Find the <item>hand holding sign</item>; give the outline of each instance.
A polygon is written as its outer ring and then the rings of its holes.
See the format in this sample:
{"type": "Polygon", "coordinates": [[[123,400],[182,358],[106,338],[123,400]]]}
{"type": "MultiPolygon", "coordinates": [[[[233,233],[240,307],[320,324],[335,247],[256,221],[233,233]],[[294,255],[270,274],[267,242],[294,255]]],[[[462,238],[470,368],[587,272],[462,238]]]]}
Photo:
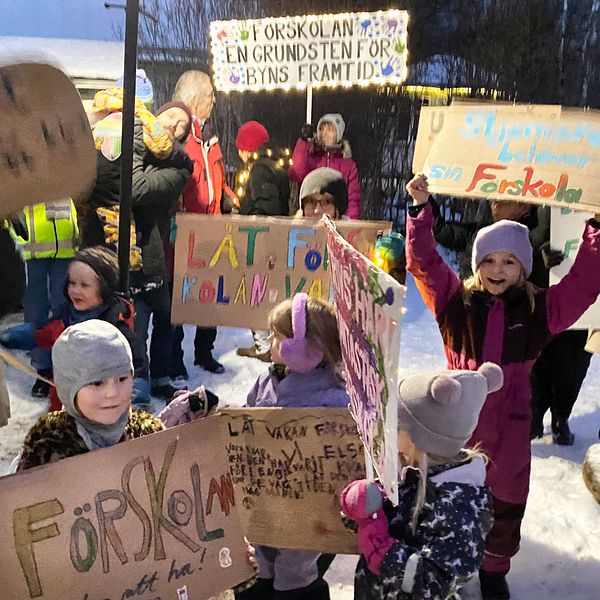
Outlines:
{"type": "Polygon", "coordinates": [[[67,197],[81,198],[92,188],[96,173],[96,156],[90,128],[80,97],[68,77],[54,67],[40,64],[19,64],[0,68],[0,177],[2,184],[0,195],[0,217],[17,212],[27,205],[36,202],[48,202],[67,197]]]}
{"type": "Polygon", "coordinates": [[[427,177],[422,173],[417,173],[406,186],[407,191],[413,199],[416,205],[426,204],[429,198],[428,183],[427,177]]]}

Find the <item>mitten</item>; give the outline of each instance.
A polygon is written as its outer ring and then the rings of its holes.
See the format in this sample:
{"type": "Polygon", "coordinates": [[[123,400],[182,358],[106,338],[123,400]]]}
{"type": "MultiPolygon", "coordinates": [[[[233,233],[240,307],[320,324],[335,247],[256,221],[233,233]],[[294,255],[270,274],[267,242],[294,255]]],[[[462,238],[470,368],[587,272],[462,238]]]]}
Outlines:
{"type": "Polygon", "coordinates": [[[548,270],[561,264],[564,259],[564,254],[559,250],[555,250],[551,248],[549,240],[543,244],[540,249],[545,266],[548,270]]]}
{"type": "Polygon", "coordinates": [[[309,123],[305,123],[302,127],[301,131],[300,138],[305,141],[310,141],[314,138],[315,132],[315,130],[313,126],[309,123]]]}
{"type": "Polygon", "coordinates": [[[33,323],[28,322],[11,327],[0,333],[0,344],[5,347],[11,349],[15,349],[30,350],[36,347],[35,331],[33,323]]]}
{"type": "Polygon", "coordinates": [[[36,346],[40,348],[52,348],[54,343],[65,329],[64,321],[56,319],[58,320],[52,321],[42,328],[35,331],[36,346]]]}
{"type": "Polygon", "coordinates": [[[341,493],[340,502],[343,513],[357,523],[358,529],[358,542],[360,549],[366,560],[369,569],[379,576],[384,557],[396,540],[388,534],[388,521],[382,507],[385,496],[383,491],[377,483],[364,479],[352,482],[341,493]]]}
{"type": "Polygon", "coordinates": [[[204,386],[200,386],[192,391],[180,390],[175,393],[171,402],[160,413],[158,417],[166,427],[171,427],[191,422],[197,419],[206,416],[208,412],[218,405],[218,397],[210,391],[205,390],[204,386]]]}

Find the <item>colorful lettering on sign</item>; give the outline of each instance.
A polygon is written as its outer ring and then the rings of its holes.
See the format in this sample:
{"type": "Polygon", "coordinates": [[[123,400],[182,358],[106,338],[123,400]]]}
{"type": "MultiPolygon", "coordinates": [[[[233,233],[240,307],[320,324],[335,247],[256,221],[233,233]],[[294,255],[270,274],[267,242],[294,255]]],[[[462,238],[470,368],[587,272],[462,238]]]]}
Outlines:
{"type": "Polygon", "coordinates": [[[469,186],[465,189],[466,193],[475,190],[484,194],[507,194],[511,196],[520,197],[529,199],[536,198],[552,199],[557,202],[578,203],[583,192],[581,188],[568,188],[569,174],[561,173],[557,183],[547,182],[534,178],[534,169],[530,167],[524,167],[525,175],[523,179],[498,179],[498,174],[492,171],[507,170],[507,166],[488,163],[478,164],[469,186]]]}

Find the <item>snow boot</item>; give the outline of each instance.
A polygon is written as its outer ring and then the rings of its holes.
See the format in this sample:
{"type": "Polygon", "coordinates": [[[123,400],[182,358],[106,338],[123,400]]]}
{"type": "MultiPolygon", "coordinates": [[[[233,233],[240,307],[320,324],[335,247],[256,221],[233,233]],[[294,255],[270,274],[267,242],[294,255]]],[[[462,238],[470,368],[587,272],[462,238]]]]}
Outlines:
{"type": "Polygon", "coordinates": [[[235,592],[235,600],[272,600],[274,591],[273,586],[273,579],[265,579],[259,577],[251,587],[239,592],[235,592]]]}
{"type": "Polygon", "coordinates": [[[552,418],[552,432],[553,442],[558,445],[566,446],[570,446],[574,444],[575,435],[570,430],[567,418],[552,418]]]}
{"type": "Polygon", "coordinates": [[[479,572],[480,588],[481,590],[482,600],[510,600],[510,595],[509,588],[507,583],[505,574],[492,572],[487,572],[482,569],[479,572]]]}
{"type": "Polygon", "coordinates": [[[329,588],[327,583],[323,578],[318,578],[308,586],[302,588],[298,588],[290,590],[282,591],[275,590],[271,600],[330,600],[329,588]]]}

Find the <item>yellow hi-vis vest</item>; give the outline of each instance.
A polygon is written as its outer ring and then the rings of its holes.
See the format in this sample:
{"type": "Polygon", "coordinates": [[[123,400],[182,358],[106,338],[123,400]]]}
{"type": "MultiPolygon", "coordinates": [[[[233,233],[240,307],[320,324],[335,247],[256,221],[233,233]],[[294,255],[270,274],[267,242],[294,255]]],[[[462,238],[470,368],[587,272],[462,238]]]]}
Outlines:
{"type": "Polygon", "coordinates": [[[19,236],[11,229],[11,233],[22,255],[24,260],[48,258],[72,258],[77,250],[79,238],[76,209],[71,199],[66,199],[53,202],[34,204],[23,209],[27,229],[29,233],[29,240],[25,240],[19,236]]]}

